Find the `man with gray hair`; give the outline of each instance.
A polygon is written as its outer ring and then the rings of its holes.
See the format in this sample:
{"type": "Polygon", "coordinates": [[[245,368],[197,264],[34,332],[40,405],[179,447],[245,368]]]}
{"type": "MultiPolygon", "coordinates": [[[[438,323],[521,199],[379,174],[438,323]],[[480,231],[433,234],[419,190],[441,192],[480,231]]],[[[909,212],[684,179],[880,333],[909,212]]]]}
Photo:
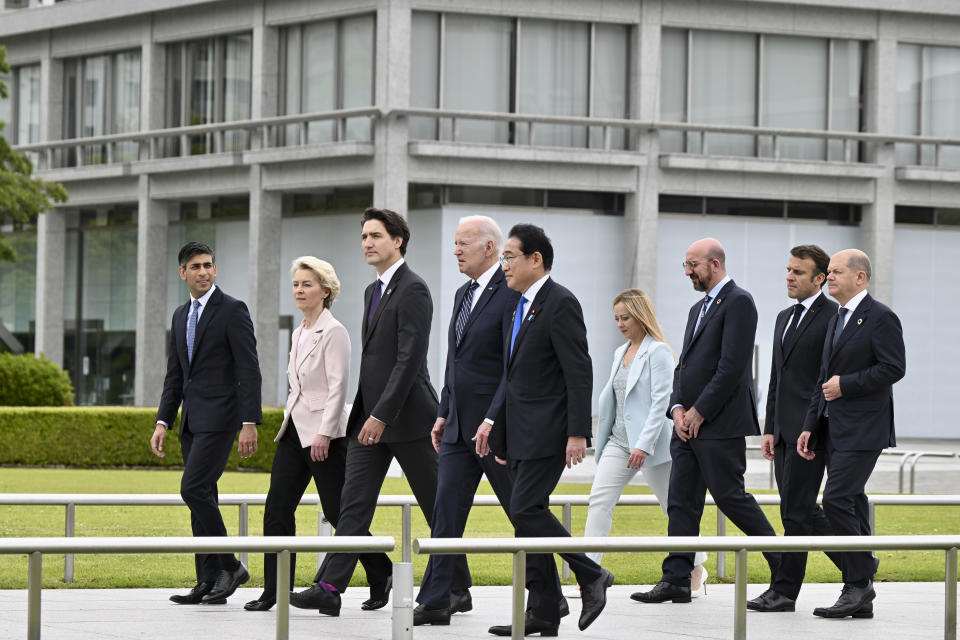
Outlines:
{"type": "MultiPolygon", "coordinates": [[[[463,535],[472,502],[482,476],[486,475],[502,505],[510,505],[511,484],[506,467],[494,461],[487,440],[494,419],[489,410],[503,372],[503,319],[505,311],[516,306],[519,294],[507,286],[498,261],[503,235],[495,221],[486,216],[469,216],[461,219],[455,234],[453,253],[457,260],[459,271],[470,279],[457,290],[448,331],[447,361],[438,414],[431,434],[434,446],[439,454],[438,486],[432,524],[432,537],[459,537],[463,535]]],[[[414,613],[414,625],[448,625],[452,614],[473,609],[469,591],[453,592],[454,556],[433,554],[429,561],[417,598],[419,604],[414,613]]]]}
{"type": "MultiPolygon", "coordinates": [[[[867,291],[871,273],[870,260],[864,252],[853,248],[837,252],[830,260],[827,275],[828,292],[841,305],[827,327],[818,379],[797,444],[797,451],[805,460],[814,460],[816,449],[823,449],[826,458],[827,480],[823,494],[823,508],[835,535],[869,535],[868,503],[864,488],[884,447],[895,446],[894,416],[892,386],[905,375],[905,348],[899,318],[889,307],[873,299],[867,291]]],[[[841,595],[833,606],[816,608],[813,615],[830,618],[872,618],[872,602],[876,596],[872,583],[879,561],[868,551],[839,553],[844,584],[841,595]]]]}

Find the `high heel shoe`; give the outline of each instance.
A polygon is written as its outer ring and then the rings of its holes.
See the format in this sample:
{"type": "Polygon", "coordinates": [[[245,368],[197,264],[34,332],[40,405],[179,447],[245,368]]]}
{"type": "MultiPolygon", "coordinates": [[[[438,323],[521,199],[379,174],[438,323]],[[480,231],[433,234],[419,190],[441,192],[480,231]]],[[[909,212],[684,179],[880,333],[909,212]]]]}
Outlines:
{"type": "Polygon", "coordinates": [[[691,597],[697,597],[708,594],[706,585],[709,574],[705,567],[702,565],[697,565],[691,572],[691,597]],[[702,587],[702,595],[700,592],[702,587]]]}

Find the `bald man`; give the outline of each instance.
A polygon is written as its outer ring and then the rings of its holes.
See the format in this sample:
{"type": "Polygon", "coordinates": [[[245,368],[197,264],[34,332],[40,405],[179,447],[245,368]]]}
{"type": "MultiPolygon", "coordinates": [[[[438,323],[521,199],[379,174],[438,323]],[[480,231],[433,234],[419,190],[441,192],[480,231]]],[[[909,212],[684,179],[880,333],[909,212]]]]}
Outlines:
{"type": "MultiPolygon", "coordinates": [[[[758,314],[751,295],[737,285],[726,273],[724,248],[716,239],[706,238],[693,243],[687,250],[683,267],[695,290],[707,294],[690,309],[681,353],[674,374],[673,388],[668,415],[675,423],[670,449],[673,462],[670,479],[668,505],[668,535],[673,536],[698,536],[707,488],[725,515],[747,535],[774,536],[775,532],[754,498],[745,492],[746,435],[760,435],[751,374],[751,365],[758,314]]],[[[631,598],[643,602],[691,602],[690,573],[693,568],[694,553],[670,553],[664,561],[662,579],[651,591],[634,593],[631,598]]],[[[780,553],[765,553],[771,572],[770,588],[756,600],[782,602],[775,594],[785,594],[790,584],[779,575],[780,553]]],[[[768,611],[793,611],[789,606],[759,609],[768,611]]]]}
{"type": "MultiPolygon", "coordinates": [[[[872,298],[867,291],[872,269],[868,256],[855,248],[837,252],[830,260],[827,278],[828,292],[841,305],[828,326],[817,387],[811,400],[797,445],[798,454],[809,461],[815,458],[814,448],[825,452],[828,477],[823,496],[823,508],[835,535],[870,535],[865,486],[883,448],[895,446],[892,386],[905,375],[905,351],[900,320],[890,308],[872,298]]],[[[831,618],[871,618],[874,598],[873,579],[878,562],[869,551],[839,553],[844,583],[841,595],[833,606],[814,609],[814,615],[831,618]]]]}

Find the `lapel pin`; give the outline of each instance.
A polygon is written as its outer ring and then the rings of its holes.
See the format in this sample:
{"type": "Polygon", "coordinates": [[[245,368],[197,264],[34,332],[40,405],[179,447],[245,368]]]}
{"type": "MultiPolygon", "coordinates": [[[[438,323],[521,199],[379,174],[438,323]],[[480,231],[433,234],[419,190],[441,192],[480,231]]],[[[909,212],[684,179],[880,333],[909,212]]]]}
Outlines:
{"type": "Polygon", "coordinates": [[[716,303],[718,306],[722,301],[722,299],[721,298],[717,298],[716,303]]]}
{"type": "Polygon", "coordinates": [[[858,325],[862,325],[863,319],[861,318],[859,318],[857,323],[858,325]]]}
{"type": "Polygon", "coordinates": [[[389,295],[391,294],[393,289],[392,288],[387,290],[386,294],[389,295]]]}

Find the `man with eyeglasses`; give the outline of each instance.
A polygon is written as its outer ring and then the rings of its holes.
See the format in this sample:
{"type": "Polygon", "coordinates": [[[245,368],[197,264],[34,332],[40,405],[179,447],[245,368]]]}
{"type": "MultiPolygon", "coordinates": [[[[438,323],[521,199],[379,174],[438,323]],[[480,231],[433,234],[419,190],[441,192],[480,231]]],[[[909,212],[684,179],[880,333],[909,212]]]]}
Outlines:
{"type": "MultiPolygon", "coordinates": [[[[690,309],[681,353],[676,366],[668,416],[674,420],[674,434],[671,440],[672,465],[668,501],[668,535],[673,536],[699,536],[706,489],[710,491],[719,509],[747,535],[774,536],[775,532],[754,498],[744,491],[746,436],[760,434],[751,376],[751,364],[758,313],[751,295],[737,285],[726,273],[724,248],[714,238],[704,238],[692,244],[687,251],[682,268],[696,290],[707,294],[690,309]]],[[[657,603],[669,600],[681,603],[691,603],[690,573],[693,568],[694,552],[668,554],[662,565],[663,577],[651,591],[633,593],[631,598],[640,602],[657,603]]],[[[771,589],[784,594],[789,585],[780,576],[781,554],[764,552],[771,572],[771,589]]]]}

